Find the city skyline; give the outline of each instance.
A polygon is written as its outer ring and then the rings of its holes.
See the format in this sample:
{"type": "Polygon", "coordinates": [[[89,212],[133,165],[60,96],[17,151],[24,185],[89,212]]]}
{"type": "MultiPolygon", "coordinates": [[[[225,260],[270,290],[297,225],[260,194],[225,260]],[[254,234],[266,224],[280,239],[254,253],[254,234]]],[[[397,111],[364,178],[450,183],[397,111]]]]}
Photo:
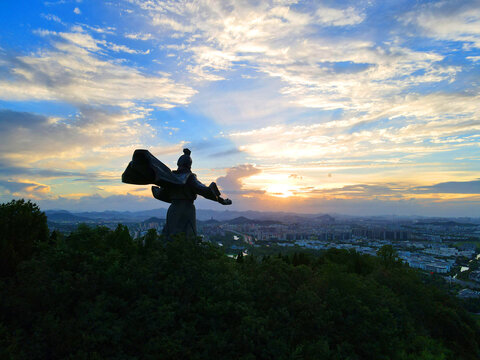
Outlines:
{"type": "MultiPolygon", "coordinates": [[[[167,206],[151,197],[150,188],[122,184],[120,177],[136,148],[146,148],[173,169],[184,147],[192,150],[193,170],[204,183],[215,181],[234,202],[230,210],[248,210],[371,215],[479,216],[480,200],[480,1],[329,1],[315,2],[279,1],[151,1],[129,0],[116,2],[70,1],[27,2],[23,1],[0,3],[0,201],[21,197],[36,200],[44,209],[91,210],[142,210],[167,206]]],[[[218,204],[199,201],[197,207],[222,210],[218,204]]]]}

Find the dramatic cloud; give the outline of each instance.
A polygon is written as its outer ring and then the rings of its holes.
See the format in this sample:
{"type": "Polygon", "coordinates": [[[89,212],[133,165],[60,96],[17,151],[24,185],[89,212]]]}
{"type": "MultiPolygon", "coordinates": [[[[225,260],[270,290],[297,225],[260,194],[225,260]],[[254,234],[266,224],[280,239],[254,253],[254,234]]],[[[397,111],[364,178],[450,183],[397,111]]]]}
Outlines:
{"type": "MultiPolygon", "coordinates": [[[[0,197],[31,196],[51,207],[128,207],[128,202],[139,208],[160,206],[149,198],[149,189],[122,184],[119,177],[135,148],[145,148],[173,167],[184,146],[193,150],[195,173],[206,183],[216,178],[226,195],[234,197],[234,208],[273,210],[362,212],[362,206],[373,206],[373,212],[419,212],[441,213],[434,204],[441,203],[446,213],[478,206],[480,90],[479,74],[480,16],[478,1],[429,1],[381,2],[361,1],[231,0],[222,1],[128,0],[117,2],[34,2],[30,13],[18,8],[5,16],[0,51],[0,197]]],[[[199,200],[200,206],[216,207],[220,205],[199,200]]]]}
{"type": "Polygon", "coordinates": [[[229,194],[239,194],[244,193],[249,191],[243,191],[243,186],[242,179],[247,178],[253,175],[257,174],[261,172],[261,170],[257,169],[254,165],[246,164],[244,165],[239,165],[228,169],[226,175],[218,178],[216,181],[223,191],[229,194]]]}
{"type": "Polygon", "coordinates": [[[252,3],[235,1],[215,3],[200,0],[193,5],[184,3],[134,1],[150,17],[153,25],[169,30],[185,41],[181,44],[168,47],[191,64],[186,68],[198,78],[210,81],[223,79],[228,71],[239,69],[246,64],[256,71],[281,80],[284,84],[281,92],[293,102],[303,107],[323,109],[342,109],[360,111],[368,110],[384,100],[386,96],[398,94],[406,89],[423,84],[453,79],[458,69],[440,63],[444,57],[434,52],[415,51],[396,42],[375,43],[368,38],[355,35],[324,37],[315,32],[320,27],[349,27],[361,24],[365,17],[362,11],[351,6],[343,9],[314,4],[303,9],[295,4],[271,2],[252,3]]]}
{"type": "Polygon", "coordinates": [[[461,195],[463,194],[474,195],[480,198],[480,180],[456,182],[448,182],[425,186],[416,187],[408,184],[396,184],[392,183],[374,184],[360,184],[343,186],[343,187],[323,189],[307,188],[297,193],[303,195],[308,194],[314,197],[329,198],[362,199],[366,200],[371,199],[381,199],[385,200],[391,198],[399,200],[401,199],[406,200],[417,194],[431,194],[431,200],[440,200],[445,198],[436,196],[439,194],[456,194],[461,195]]]}
{"type": "MultiPolygon", "coordinates": [[[[133,140],[149,129],[147,125],[141,125],[133,121],[140,115],[124,113],[106,113],[100,110],[86,108],[73,119],[62,119],[46,117],[41,115],[7,110],[0,110],[0,130],[4,138],[0,145],[1,157],[11,161],[18,160],[23,164],[44,161],[51,157],[62,159],[75,159],[87,155],[91,156],[91,152],[106,153],[110,152],[109,145],[113,144],[124,143],[125,148],[122,155],[129,153],[133,140]]],[[[116,144],[116,151],[120,150],[120,146],[116,144]]]]}
{"type": "Polygon", "coordinates": [[[29,197],[35,199],[39,199],[45,194],[50,192],[51,188],[47,185],[34,182],[24,181],[6,181],[0,179],[0,187],[5,188],[10,195],[20,197],[18,196],[25,197],[23,196],[29,197]]]}
{"type": "Polygon", "coordinates": [[[258,158],[289,159],[293,160],[308,159],[343,158],[347,153],[349,157],[370,156],[375,155],[387,158],[401,154],[405,156],[427,154],[452,150],[462,147],[477,147],[480,124],[478,120],[480,113],[480,97],[468,95],[436,94],[435,95],[421,96],[410,95],[403,98],[397,98],[395,103],[386,105],[372,113],[346,120],[336,120],[310,125],[278,125],[240,132],[233,132],[227,135],[244,151],[253,154],[258,158]]]}
{"type": "MultiPolygon", "coordinates": [[[[63,188],[68,193],[87,193],[101,184],[107,194],[110,189],[105,184],[119,184],[121,173],[128,162],[134,149],[145,147],[143,143],[136,143],[142,138],[150,138],[152,129],[148,125],[137,122],[138,117],[130,114],[115,113],[109,114],[95,109],[86,109],[74,119],[65,119],[51,118],[36,114],[6,110],[0,110],[0,130],[3,139],[0,143],[0,179],[6,188],[11,190],[13,182],[24,183],[23,178],[45,181],[51,189],[57,193],[63,188]],[[58,179],[63,179],[59,185],[58,179]]],[[[157,155],[173,155],[180,152],[182,143],[174,145],[157,145],[149,148],[157,155]]],[[[36,199],[44,197],[45,193],[36,188],[29,189],[25,188],[21,191],[9,192],[18,196],[34,193],[36,199]]],[[[55,195],[49,194],[49,198],[55,195]]]]}
{"type": "Polygon", "coordinates": [[[166,77],[153,76],[144,74],[134,67],[124,65],[119,61],[105,60],[100,56],[106,47],[116,52],[121,51],[132,53],[139,53],[123,45],[118,45],[96,39],[79,27],[75,27],[73,32],[55,32],[41,29],[38,34],[56,39],[53,43],[53,50],[44,50],[32,55],[11,57],[5,55],[0,61],[0,70],[9,74],[0,81],[0,99],[7,100],[36,100],[65,101],[72,104],[105,105],[113,105],[125,108],[134,106],[136,102],[147,101],[155,106],[163,108],[171,108],[177,105],[188,103],[189,98],[196,93],[191,87],[179,84],[166,77]]]}
{"type": "Polygon", "coordinates": [[[437,193],[460,194],[473,194],[480,195],[480,180],[474,180],[476,181],[460,182],[449,182],[441,183],[430,186],[423,186],[414,188],[412,192],[419,193],[437,193]]]}

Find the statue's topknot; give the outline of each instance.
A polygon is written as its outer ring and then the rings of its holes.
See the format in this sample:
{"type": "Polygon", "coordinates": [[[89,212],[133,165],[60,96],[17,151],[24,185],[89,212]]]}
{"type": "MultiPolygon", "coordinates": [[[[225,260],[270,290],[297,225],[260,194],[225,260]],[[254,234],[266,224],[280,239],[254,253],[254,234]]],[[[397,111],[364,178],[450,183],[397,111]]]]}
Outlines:
{"type": "Polygon", "coordinates": [[[184,148],[183,151],[184,155],[180,156],[179,160],[178,158],[177,164],[179,169],[183,169],[190,170],[192,164],[192,160],[190,156],[191,152],[188,148],[184,148]]]}

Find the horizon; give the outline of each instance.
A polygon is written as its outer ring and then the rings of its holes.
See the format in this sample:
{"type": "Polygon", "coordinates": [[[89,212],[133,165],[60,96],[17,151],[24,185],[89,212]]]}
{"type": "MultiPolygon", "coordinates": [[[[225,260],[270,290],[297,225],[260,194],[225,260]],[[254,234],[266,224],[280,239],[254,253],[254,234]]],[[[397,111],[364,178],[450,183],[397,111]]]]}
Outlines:
{"type": "Polygon", "coordinates": [[[32,2],[0,2],[0,203],[16,198],[32,199],[44,210],[57,209],[72,211],[143,211],[169,206],[153,198],[149,187],[121,184],[121,175],[136,148],[145,148],[172,169],[185,146],[192,150],[193,171],[204,184],[216,181],[223,195],[234,200],[230,208],[199,198],[196,202],[197,209],[375,216],[475,217],[480,211],[480,9],[477,1],[325,1],[321,2],[271,1],[254,3],[247,1],[210,2],[201,0],[191,2],[124,0],[115,3],[80,0],[32,2]]]}
{"type": "MultiPolygon", "coordinates": [[[[277,215],[290,215],[309,218],[310,217],[326,216],[352,218],[384,218],[395,217],[399,218],[436,219],[465,219],[480,220],[480,216],[428,216],[416,214],[408,215],[385,214],[377,215],[370,215],[366,214],[362,215],[355,215],[331,212],[329,213],[320,212],[316,213],[303,213],[284,211],[264,211],[247,209],[249,210],[242,210],[216,209],[197,208],[196,211],[200,213],[203,212],[226,213],[241,213],[236,217],[246,217],[245,213],[257,213],[274,216],[277,215]]],[[[49,209],[41,210],[45,212],[49,212],[53,213],[58,212],[66,212],[72,214],[84,214],[86,213],[97,214],[113,212],[134,214],[137,213],[146,213],[158,211],[163,211],[167,212],[168,207],[161,207],[144,210],[138,210],[134,211],[130,210],[112,210],[114,209],[99,211],[82,211],[68,210],[57,208],[59,209],[49,209]]],[[[151,217],[156,215],[147,215],[151,217]]]]}

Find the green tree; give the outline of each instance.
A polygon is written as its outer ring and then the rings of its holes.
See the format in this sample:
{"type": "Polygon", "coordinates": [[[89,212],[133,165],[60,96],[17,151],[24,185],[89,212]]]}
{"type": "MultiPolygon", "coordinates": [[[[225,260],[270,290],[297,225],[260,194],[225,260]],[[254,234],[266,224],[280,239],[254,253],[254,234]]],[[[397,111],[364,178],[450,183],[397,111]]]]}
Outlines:
{"type": "Polygon", "coordinates": [[[30,259],[38,245],[47,241],[49,236],[49,232],[47,224],[47,216],[40,210],[38,206],[29,200],[19,199],[21,200],[13,200],[7,203],[0,204],[0,252],[2,259],[0,263],[0,276],[12,275],[19,263],[25,260],[30,259]]]}
{"type": "Polygon", "coordinates": [[[394,249],[392,245],[383,245],[377,252],[377,256],[379,256],[382,262],[385,267],[390,267],[398,263],[398,259],[399,259],[397,251],[394,249]]]}
{"type": "Polygon", "coordinates": [[[148,230],[143,239],[143,245],[146,247],[151,247],[155,242],[159,240],[159,237],[157,233],[156,229],[153,228],[148,230]]]}
{"type": "Polygon", "coordinates": [[[146,248],[130,238],[127,227],[119,226],[115,231],[104,227],[94,228],[83,225],[69,235],[45,246],[16,270],[15,281],[0,278],[0,359],[203,359],[215,357],[221,359],[306,359],[463,360],[479,360],[480,329],[474,319],[460,307],[457,300],[433,284],[425,284],[416,270],[403,266],[393,266],[386,271],[382,258],[363,255],[350,251],[332,249],[316,255],[311,254],[256,257],[249,254],[240,263],[226,256],[221,249],[210,244],[179,237],[172,241],[154,241],[146,248]]]}

